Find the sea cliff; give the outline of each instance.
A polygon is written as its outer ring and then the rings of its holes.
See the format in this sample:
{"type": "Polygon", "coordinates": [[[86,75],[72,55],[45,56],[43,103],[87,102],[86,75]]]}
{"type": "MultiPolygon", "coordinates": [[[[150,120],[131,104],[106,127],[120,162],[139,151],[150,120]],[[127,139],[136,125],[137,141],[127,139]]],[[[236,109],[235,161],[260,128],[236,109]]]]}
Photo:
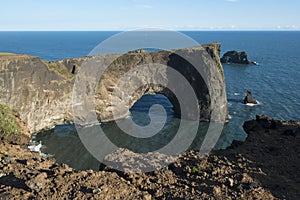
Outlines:
{"type": "MultiPolygon", "coordinates": [[[[103,122],[107,122],[116,119],[113,115],[112,110],[116,108],[111,102],[111,98],[113,91],[119,89],[117,86],[118,81],[121,76],[138,65],[146,65],[147,70],[138,76],[133,80],[128,81],[127,88],[131,88],[138,84],[145,85],[133,94],[126,94],[120,98],[121,105],[117,111],[117,115],[121,118],[129,115],[129,109],[135,102],[145,94],[154,94],[158,93],[163,94],[168,97],[173,104],[175,112],[180,113],[180,106],[174,95],[161,85],[147,84],[149,77],[153,70],[149,63],[157,63],[163,66],[169,66],[178,71],[185,76],[192,86],[197,96],[201,116],[199,116],[200,120],[207,121],[211,119],[212,103],[218,106],[217,114],[213,117],[218,121],[225,121],[224,113],[228,114],[225,83],[223,70],[220,60],[220,43],[215,43],[197,47],[193,47],[184,49],[162,51],[149,53],[147,52],[131,52],[121,55],[110,65],[101,78],[95,92],[95,105],[98,121],[103,122]],[[196,57],[195,62],[203,62],[202,64],[205,78],[211,83],[209,91],[203,79],[199,74],[195,73],[192,64],[184,60],[178,55],[185,55],[188,57],[196,57]],[[208,67],[206,59],[208,55],[216,67],[208,67]],[[210,96],[209,92],[214,93],[210,96]],[[126,102],[129,98],[129,104],[126,102]]],[[[58,124],[73,123],[74,121],[72,96],[76,77],[80,71],[81,64],[90,59],[97,59],[97,55],[94,56],[62,60],[54,62],[47,62],[35,56],[23,55],[2,55],[0,59],[0,103],[5,104],[18,111],[20,115],[20,119],[26,123],[31,133],[38,132],[42,130],[51,128],[58,124]]],[[[161,67],[155,73],[159,74],[160,80],[167,83],[170,78],[166,67],[161,67]]],[[[104,57],[109,58],[116,55],[104,55],[104,57]]],[[[88,117],[90,110],[82,118],[88,117]]]]}

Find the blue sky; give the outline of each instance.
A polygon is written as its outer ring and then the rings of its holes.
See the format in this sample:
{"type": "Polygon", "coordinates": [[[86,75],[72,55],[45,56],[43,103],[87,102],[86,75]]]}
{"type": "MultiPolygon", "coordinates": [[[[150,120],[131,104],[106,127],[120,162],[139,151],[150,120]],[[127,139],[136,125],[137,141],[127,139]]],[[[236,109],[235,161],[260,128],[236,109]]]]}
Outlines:
{"type": "Polygon", "coordinates": [[[250,30],[248,29],[261,30],[270,29],[275,30],[287,29],[300,30],[300,0],[185,0],[105,0],[107,1],[98,0],[5,0],[1,1],[0,24],[0,30],[127,30],[146,27],[152,27],[179,30],[190,30],[205,29],[212,30],[227,29],[250,30]]]}

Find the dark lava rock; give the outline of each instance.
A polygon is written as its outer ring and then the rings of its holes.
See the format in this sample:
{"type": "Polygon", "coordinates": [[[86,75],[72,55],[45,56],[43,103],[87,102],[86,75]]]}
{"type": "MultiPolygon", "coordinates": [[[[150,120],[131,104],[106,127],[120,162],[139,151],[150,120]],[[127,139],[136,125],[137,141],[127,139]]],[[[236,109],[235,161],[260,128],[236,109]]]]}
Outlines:
{"type": "Polygon", "coordinates": [[[247,53],[244,51],[240,52],[234,51],[229,51],[225,53],[221,59],[221,63],[227,63],[244,64],[252,64],[256,65],[256,62],[249,61],[248,58],[247,53]]]}
{"type": "Polygon", "coordinates": [[[251,91],[247,90],[247,93],[246,98],[245,96],[243,103],[244,101],[244,104],[250,103],[255,104],[257,104],[257,102],[253,97],[251,91]]]}
{"type": "MultiPolygon", "coordinates": [[[[299,164],[300,140],[298,136],[300,129],[300,122],[290,121],[281,121],[269,118],[260,114],[253,120],[245,122],[243,127],[247,135],[246,140],[233,148],[228,148],[224,150],[215,150],[203,157],[198,151],[190,150],[181,155],[167,167],[147,173],[143,172],[139,173],[111,171],[107,166],[103,165],[104,170],[100,171],[87,170],[83,171],[76,171],[64,164],[55,164],[55,159],[43,158],[38,154],[30,152],[27,147],[9,143],[5,141],[0,141],[0,199],[130,199],[229,199],[284,199],[299,199],[300,178],[299,164]],[[296,137],[289,137],[294,135],[295,132],[296,137]]],[[[138,169],[142,169],[147,157],[136,155],[128,150],[116,151],[110,156],[106,157],[107,161],[119,163],[125,161],[138,169]],[[138,161],[135,166],[133,161],[138,161]]],[[[153,152],[150,156],[153,166],[159,166],[159,160],[165,161],[166,157],[153,152]]],[[[122,164],[123,169],[128,167],[122,164]]]]}

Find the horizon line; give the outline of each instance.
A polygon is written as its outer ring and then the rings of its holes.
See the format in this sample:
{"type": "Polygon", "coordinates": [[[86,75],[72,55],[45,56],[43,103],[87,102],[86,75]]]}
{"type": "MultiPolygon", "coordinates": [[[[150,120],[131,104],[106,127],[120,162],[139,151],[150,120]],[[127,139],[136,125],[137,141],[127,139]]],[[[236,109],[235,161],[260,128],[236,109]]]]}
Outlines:
{"type": "MultiPolygon", "coordinates": [[[[7,29],[1,30],[0,28],[0,32],[92,32],[111,31],[119,32],[132,31],[137,31],[145,29],[146,32],[147,30],[147,28],[143,28],[139,29],[7,29]]],[[[159,28],[156,30],[154,29],[153,31],[300,31],[300,29],[159,29],[159,28]]],[[[151,29],[148,30],[151,31],[151,29]]]]}

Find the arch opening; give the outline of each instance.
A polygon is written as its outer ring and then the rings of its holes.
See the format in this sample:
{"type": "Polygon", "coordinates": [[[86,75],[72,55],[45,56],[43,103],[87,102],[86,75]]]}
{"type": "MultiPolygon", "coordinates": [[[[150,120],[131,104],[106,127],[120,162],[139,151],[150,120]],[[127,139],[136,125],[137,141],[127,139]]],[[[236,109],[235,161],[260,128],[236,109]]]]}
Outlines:
{"type": "Polygon", "coordinates": [[[152,152],[157,150],[163,147],[171,141],[175,136],[178,129],[180,123],[180,119],[176,118],[176,116],[173,109],[174,107],[169,98],[162,93],[150,93],[150,94],[146,92],[139,98],[134,102],[129,110],[130,114],[130,118],[124,118],[119,120],[103,124],[103,129],[109,128],[110,130],[108,135],[104,130],[106,136],[117,146],[121,148],[125,148],[138,153],[143,153],[152,152]],[[133,126],[137,125],[138,127],[139,134],[145,136],[143,137],[135,136],[130,134],[133,126]],[[127,128],[128,130],[124,132],[124,131],[120,129],[119,125],[127,128]],[[156,110],[154,105],[161,105],[160,109],[156,110]],[[163,108],[165,112],[161,112],[163,108]],[[119,124],[117,125],[117,121],[119,124]]]}
{"type": "MultiPolygon", "coordinates": [[[[144,126],[148,125],[150,122],[149,111],[152,106],[157,105],[157,104],[162,106],[165,110],[167,115],[167,120],[174,117],[175,115],[174,110],[174,106],[166,96],[162,94],[145,94],[133,104],[133,106],[129,109],[131,116],[132,119],[137,125],[144,126]]],[[[162,114],[159,109],[152,109],[152,114],[156,116],[157,117],[161,117],[162,114]]]]}

